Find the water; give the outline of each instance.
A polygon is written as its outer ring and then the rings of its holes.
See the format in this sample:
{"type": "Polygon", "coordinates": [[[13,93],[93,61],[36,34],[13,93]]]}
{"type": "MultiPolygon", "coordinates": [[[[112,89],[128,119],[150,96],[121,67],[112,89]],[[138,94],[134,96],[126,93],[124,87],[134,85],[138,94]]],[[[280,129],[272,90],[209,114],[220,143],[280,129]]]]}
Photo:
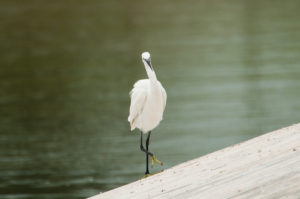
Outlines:
{"type": "MultiPolygon", "coordinates": [[[[145,168],[145,157],[139,150],[139,132],[130,133],[127,120],[129,103],[128,93],[136,80],[147,77],[140,59],[140,53],[148,49],[152,54],[153,65],[168,94],[168,102],[163,122],[152,134],[150,149],[165,163],[164,168],[168,168],[182,162],[291,124],[299,122],[300,112],[300,25],[299,1],[169,1],[41,1],[33,0],[25,1],[8,0],[0,2],[0,92],[0,198],[26,198],[39,199],[84,198],[114,188],[141,178],[145,168]]],[[[152,171],[159,171],[157,165],[152,171]]]]}

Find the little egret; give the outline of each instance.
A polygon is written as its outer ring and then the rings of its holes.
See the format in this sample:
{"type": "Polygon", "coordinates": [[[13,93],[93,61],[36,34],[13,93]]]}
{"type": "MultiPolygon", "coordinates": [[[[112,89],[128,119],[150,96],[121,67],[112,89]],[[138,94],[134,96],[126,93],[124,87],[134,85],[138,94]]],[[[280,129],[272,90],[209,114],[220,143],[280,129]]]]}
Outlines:
{"type": "Polygon", "coordinates": [[[135,83],[133,88],[130,93],[131,101],[129,114],[128,121],[130,122],[131,130],[132,131],[137,127],[140,131],[140,148],[146,155],[146,170],[145,175],[149,176],[148,160],[148,156],[152,156],[152,167],[155,162],[161,165],[163,164],[149,151],[149,144],[151,132],[154,128],[158,126],[163,117],[163,113],[166,105],[167,95],[165,90],[157,78],[151,63],[150,53],[145,51],[142,55],[142,60],[144,64],[148,77],[148,79],[139,80],[135,83]],[[148,132],[146,142],[146,148],[144,148],[143,143],[143,134],[147,134],[148,132]]]}

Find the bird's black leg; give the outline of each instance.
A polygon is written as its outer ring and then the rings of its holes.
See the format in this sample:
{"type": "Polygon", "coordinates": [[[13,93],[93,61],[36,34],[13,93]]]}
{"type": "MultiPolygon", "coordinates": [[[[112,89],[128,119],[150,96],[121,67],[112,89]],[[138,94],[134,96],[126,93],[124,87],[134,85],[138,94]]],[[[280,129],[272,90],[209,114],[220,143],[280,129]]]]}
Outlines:
{"type": "Polygon", "coordinates": [[[148,147],[146,142],[146,148],[147,146],[146,150],[143,145],[143,132],[141,131],[140,143],[140,147],[141,151],[145,152],[146,156],[146,171],[145,173],[146,175],[149,174],[148,160],[149,162],[148,158],[149,154],[152,158],[153,156],[153,154],[149,152],[148,151],[148,147]]]}
{"type": "Polygon", "coordinates": [[[149,154],[148,156],[149,150],[149,143],[150,139],[151,131],[149,131],[147,136],[146,143],[146,149],[147,153],[146,154],[146,174],[149,174],[148,166],[149,164],[149,154]]]}
{"type": "Polygon", "coordinates": [[[155,161],[158,164],[162,166],[164,164],[158,160],[153,154],[154,153],[152,153],[148,151],[149,149],[149,145],[151,132],[149,132],[146,140],[146,149],[144,148],[143,143],[143,133],[141,130],[140,146],[141,151],[145,152],[146,156],[146,170],[145,174],[148,175],[149,173],[149,166],[148,168],[149,160],[149,156],[151,156],[152,160],[152,165],[153,165],[155,161]]]}
{"type": "Polygon", "coordinates": [[[146,141],[146,149],[148,152],[150,139],[151,132],[150,130],[148,133],[148,135],[146,141]]]}

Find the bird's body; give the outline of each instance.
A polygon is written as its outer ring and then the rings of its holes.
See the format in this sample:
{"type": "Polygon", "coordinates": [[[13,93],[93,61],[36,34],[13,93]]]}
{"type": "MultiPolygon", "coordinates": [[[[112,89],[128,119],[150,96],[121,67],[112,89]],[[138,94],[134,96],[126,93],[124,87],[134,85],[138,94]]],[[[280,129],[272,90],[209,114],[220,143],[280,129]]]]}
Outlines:
{"type": "Polygon", "coordinates": [[[142,55],[142,60],[144,64],[148,77],[148,79],[144,79],[140,80],[135,83],[133,88],[130,93],[131,101],[128,120],[130,123],[131,131],[136,128],[140,129],[141,133],[141,141],[140,148],[146,155],[146,176],[150,175],[149,174],[148,163],[148,156],[152,156],[152,165],[154,161],[161,165],[162,165],[162,162],[158,161],[154,155],[148,150],[151,132],[154,128],[158,126],[163,117],[163,113],[165,109],[166,105],[167,95],[165,90],[162,85],[158,80],[152,66],[149,52],[144,52],[142,55]],[[148,133],[146,144],[146,149],[144,148],[143,143],[143,133],[148,133]]]}
{"type": "Polygon", "coordinates": [[[163,113],[166,105],[166,92],[159,81],[154,82],[149,79],[138,80],[134,85],[134,87],[130,93],[131,99],[130,114],[128,120],[131,126],[131,130],[134,130],[136,128],[140,129],[144,133],[146,133],[158,126],[163,117],[163,113]]]}

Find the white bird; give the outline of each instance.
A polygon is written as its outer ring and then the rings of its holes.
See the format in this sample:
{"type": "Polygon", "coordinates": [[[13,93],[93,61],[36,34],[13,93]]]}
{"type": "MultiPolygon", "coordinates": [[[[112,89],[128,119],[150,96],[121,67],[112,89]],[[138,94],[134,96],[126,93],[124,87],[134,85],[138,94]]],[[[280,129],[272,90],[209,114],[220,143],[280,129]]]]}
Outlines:
{"type": "Polygon", "coordinates": [[[152,153],[148,151],[149,147],[149,143],[151,131],[158,126],[160,122],[163,118],[163,113],[165,109],[166,105],[167,95],[165,90],[162,85],[157,79],[156,75],[153,69],[149,52],[143,52],[142,55],[142,60],[144,64],[148,77],[148,79],[139,80],[135,83],[133,88],[130,93],[131,101],[129,114],[128,121],[130,122],[131,130],[132,131],[137,127],[141,132],[141,139],[140,148],[146,155],[146,176],[150,175],[149,174],[148,163],[148,156],[150,155],[152,158],[152,166],[154,163],[154,161],[161,165],[163,165],[152,153]],[[143,133],[148,133],[146,141],[146,150],[143,146],[143,133]]]}

